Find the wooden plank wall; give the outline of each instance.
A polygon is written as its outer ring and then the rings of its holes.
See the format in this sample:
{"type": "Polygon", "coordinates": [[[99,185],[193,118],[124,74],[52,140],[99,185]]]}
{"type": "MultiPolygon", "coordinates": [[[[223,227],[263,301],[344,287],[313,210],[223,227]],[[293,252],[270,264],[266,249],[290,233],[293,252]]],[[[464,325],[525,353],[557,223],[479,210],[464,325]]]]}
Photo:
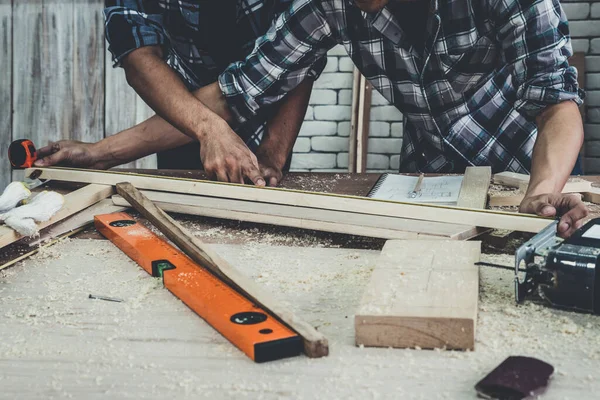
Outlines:
{"type": "Polygon", "coordinates": [[[12,24],[12,0],[0,0],[0,188],[5,187],[10,180],[10,170],[8,160],[6,155],[9,142],[10,144],[12,129],[12,24]]]}
{"type": "MultiPolygon", "coordinates": [[[[0,0],[0,190],[10,181],[11,175],[6,153],[10,141],[21,138],[31,138],[39,148],[55,140],[68,139],[94,142],[140,122],[154,114],[126,83],[122,68],[114,69],[105,45],[104,34],[103,0],[0,0]]],[[[156,168],[155,156],[127,165],[131,167],[156,168]]]]}

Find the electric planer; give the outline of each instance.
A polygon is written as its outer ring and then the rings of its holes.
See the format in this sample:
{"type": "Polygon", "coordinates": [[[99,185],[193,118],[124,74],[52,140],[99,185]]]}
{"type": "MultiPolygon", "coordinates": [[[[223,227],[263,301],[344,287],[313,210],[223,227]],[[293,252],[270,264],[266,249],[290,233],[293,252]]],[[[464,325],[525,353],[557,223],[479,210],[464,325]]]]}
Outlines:
{"type": "Polygon", "coordinates": [[[558,221],[551,224],[525,243],[515,253],[515,293],[517,303],[521,303],[527,299],[546,302],[553,307],[581,312],[600,314],[600,275],[597,271],[600,254],[600,218],[596,218],[587,223],[570,237],[564,240],[556,236],[558,221]]]}

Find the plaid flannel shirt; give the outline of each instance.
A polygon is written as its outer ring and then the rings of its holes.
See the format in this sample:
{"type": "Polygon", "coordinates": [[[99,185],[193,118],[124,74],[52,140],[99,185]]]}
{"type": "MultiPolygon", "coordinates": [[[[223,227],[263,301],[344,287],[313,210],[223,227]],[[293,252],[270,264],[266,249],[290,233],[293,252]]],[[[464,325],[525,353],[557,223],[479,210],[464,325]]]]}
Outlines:
{"type": "MultiPolygon", "coordinates": [[[[124,57],[132,51],[143,46],[159,45],[163,48],[167,63],[176,71],[191,91],[215,82],[220,74],[231,62],[244,59],[253,49],[256,38],[264,34],[279,14],[289,8],[292,0],[142,0],[105,0],[106,36],[115,66],[119,66],[124,57]]],[[[269,112],[262,112],[236,130],[251,150],[255,150],[260,142],[265,123],[269,116],[269,112]]],[[[320,74],[326,63],[324,57],[308,69],[307,74],[314,79],[320,74]]]]}
{"type": "Polygon", "coordinates": [[[245,62],[233,63],[219,78],[221,89],[239,120],[251,118],[261,106],[276,101],[305,78],[307,67],[337,44],[342,44],[362,74],[392,103],[405,115],[405,126],[400,171],[459,172],[466,165],[491,165],[494,171],[529,172],[534,143],[537,135],[535,117],[545,106],[569,100],[582,104],[582,93],[577,84],[577,71],[566,60],[572,53],[567,20],[558,0],[430,0],[430,6],[424,50],[421,54],[408,42],[396,19],[387,7],[376,13],[363,12],[350,0],[296,0],[290,9],[281,15],[266,35],[258,39],[256,46],[245,62]]]}

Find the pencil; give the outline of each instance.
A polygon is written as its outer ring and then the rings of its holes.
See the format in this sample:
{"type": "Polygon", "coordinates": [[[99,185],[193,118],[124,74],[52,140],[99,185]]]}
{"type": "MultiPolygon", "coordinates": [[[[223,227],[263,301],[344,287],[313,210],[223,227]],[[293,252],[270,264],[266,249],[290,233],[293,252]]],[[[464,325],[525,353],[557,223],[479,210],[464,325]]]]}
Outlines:
{"type": "Polygon", "coordinates": [[[425,174],[421,173],[413,190],[413,191],[409,193],[409,197],[412,198],[414,198],[418,196],[416,195],[420,192],[422,183],[424,176],[424,175],[425,174]]]}

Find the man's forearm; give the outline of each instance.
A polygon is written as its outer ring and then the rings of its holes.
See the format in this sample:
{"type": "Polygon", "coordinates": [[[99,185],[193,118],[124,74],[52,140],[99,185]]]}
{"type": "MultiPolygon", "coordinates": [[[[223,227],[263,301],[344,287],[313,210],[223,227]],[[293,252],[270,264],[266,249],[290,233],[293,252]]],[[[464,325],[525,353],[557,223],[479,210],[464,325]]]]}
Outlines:
{"type": "Polygon", "coordinates": [[[527,196],[533,196],[545,193],[560,193],[569,177],[574,166],[583,142],[583,127],[581,117],[577,106],[574,102],[566,101],[556,105],[548,106],[536,119],[538,127],[538,136],[533,150],[531,176],[527,196]]]}
{"type": "Polygon", "coordinates": [[[161,48],[150,46],[138,49],[131,53],[124,59],[123,64],[128,82],[144,100],[148,104],[162,117],[181,132],[194,140],[200,139],[211,132],[211,127],[219,116],[225,120],[230,119],[225,101],[217,85],[210,85],[195,93],[190,93],[175,72],[162,60],[161,48]]]}
{"type": "Polygon", "coordinates": [[[262,141],[259,150],[259,159],[263,152],[271,160],[276,163],[279,168],[283,167],[293,147],[298,135],[305,116],[312,89],[313,83],[312,79],[307,79],[301,84],[289,93],[282,101],[275,115],[268,121],[265,136],[262,141]]]}
{"type": "Polygon", "coordinates": [[[158,115],[154,116],[133,127],[106,138],[92,145],[92,154],[97,163],[103,168],[110,168],[153,154],[178,147],[192,142],[195,140],[182,133],[158,115]]]}

